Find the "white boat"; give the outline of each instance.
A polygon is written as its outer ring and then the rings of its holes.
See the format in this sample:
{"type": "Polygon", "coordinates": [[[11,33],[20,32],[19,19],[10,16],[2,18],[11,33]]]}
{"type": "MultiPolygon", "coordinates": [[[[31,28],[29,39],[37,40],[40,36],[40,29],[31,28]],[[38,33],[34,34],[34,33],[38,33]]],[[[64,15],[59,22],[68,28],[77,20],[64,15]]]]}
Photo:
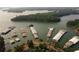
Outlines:
{"type": "Polygon", "coordinates": [[[55,36],[52,40],[55,40],[57,43],[58,41],[66,32],[66,30],[60,30],[55,36]]]}
{"type": "Polygon", "coordinates": [[[10,40],[10,43],[13,44],[15,43],[15,40],[11,39],[13,40],[10,40]]]}
{"type": "Polygon", "coordinates": [[[22,33],[23,38],[24,37],[27,37],[27,33],[22,33]]]}
{"type": "Polygon", "coordinates": [[[14,30],[11,34],[12,38],[18,37],[16,30],[15,32],[14,30]]]}
{"type": "Polygon", "coordinates": [[[27,29],[25,28],[20,28],[20,32],[23,33],[27,33],[27,29]]]}
{"type": "Polygon", "coordinates": [[[72,38],[66,43],[65,44],[63,48],[67,48],[74,44],[75,44],[79,41],[79,37],[77,36],[75,36],[72,38]]]}
{"type": "Polygon", "coordinates": [[[20,38],[16,37],[18,38],[15,38],[15,41],[18,42],[20,41],[20,38]]]}
{"type": "Polygon", "coordinates": [[[27,37],[27,29],[25,28],[20,28],[20,31],[22,35],[22,37],[27,37]]]}
{"type": "Polygon", "coordinates": [[[48,38],[51,37],[52,33],[52,30],[53,32],[54,28],[49,28],[49,32],[48,30],[47,36],[48,38]]]}

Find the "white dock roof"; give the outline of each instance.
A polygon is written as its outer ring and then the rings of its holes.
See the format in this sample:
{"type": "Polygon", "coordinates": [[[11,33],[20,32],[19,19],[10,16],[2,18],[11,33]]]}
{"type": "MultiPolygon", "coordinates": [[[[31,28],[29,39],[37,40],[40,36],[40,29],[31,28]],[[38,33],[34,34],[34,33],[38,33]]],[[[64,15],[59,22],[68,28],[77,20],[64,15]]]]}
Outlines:
{"type": "Polygon", "coordinates": [[[52,39],[58,41],[66,32],[66,30],[61,30],[55,35],[56,36],[52,39]]]}
{"type": "Polygon", "coordinates": [[[79,37],[78,36],[74,36],[73,38],[68,41],[72,41],[74,44],[78,42],[79,41],[79,37]]]}

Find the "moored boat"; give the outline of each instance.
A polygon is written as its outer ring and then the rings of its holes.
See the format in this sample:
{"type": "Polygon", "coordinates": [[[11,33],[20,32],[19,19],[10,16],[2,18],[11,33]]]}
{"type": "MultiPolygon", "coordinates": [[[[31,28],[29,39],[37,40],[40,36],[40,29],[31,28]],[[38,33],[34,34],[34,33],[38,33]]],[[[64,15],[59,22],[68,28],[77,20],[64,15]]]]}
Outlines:
{"type": "Polygon", "coordinates": [[[53,32],[54,28],[49,28],[47,35],[48,38],[50,38],[52,34],[52,30],[53,32]]]}

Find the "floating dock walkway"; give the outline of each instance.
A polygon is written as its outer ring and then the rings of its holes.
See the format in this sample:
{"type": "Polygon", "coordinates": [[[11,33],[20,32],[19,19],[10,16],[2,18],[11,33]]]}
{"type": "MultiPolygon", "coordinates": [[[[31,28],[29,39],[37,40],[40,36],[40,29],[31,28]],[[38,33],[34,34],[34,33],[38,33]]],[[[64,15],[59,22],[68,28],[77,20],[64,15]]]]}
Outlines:
{"type": "Polygon", "coordinates": [[[74,44],[75,44],[79,41],[79,37],[77,36],[75,36],[72,38],[66,43],[65,44],[63,48],[67,48],[74,44]]]}
{"type": "Polygon", "coordinates": [[[11,26],[13,27],[8,27],[6,30],[2,31],[1,35],[5,35],[9,33],[9,32],[15,28],[15,26],[11,26]]]}
{"type": "Polygon", "coordinates": [[[40,38],[38,36],[38,34],[33,25],[29,25],[31,31],[35,39],[36,39],[40,38]]]}
{"type": "Polygon", "coordinates": [[[47,35],[47,38],[50,38],[54,29],[55,28],[49,28],[47,35]]]}
{"type": "Polygon", "coordinates": [[[63,29],[59,31],[52,40],[58,42],[58,41],[66,32],[66,30],[63,30],[63,29]]]}

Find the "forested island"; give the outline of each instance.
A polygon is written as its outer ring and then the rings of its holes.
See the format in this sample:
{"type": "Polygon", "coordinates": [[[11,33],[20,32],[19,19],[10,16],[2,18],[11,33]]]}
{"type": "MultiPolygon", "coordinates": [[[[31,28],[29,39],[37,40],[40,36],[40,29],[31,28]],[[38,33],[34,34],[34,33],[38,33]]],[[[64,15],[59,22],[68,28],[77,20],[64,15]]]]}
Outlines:
{"type": "Polygon", "coordinates": [[[67,27],[72,28],[76,31],[75,32],[79,35],[79,19],[75,19],[74,21],[70,21],[67,23],[67,27]]]}
{"type": "Polygon", "coordinates": [[[47,12],[49,13],[39,13],[35,14],[25,15],[17,16],[11,19],[11,21],[30,21],[33,22],[31,21],[38,22],[59,22],[60,20],[60,19],[56,14],[52,12],[47,12]]]}
{"type": "Polygon", "coordinates": [[[79,19],[74,19],[76,20],[72,20],[67,22],[67,26],[71,28],[75,28],[79,27],[79,19]]]}

